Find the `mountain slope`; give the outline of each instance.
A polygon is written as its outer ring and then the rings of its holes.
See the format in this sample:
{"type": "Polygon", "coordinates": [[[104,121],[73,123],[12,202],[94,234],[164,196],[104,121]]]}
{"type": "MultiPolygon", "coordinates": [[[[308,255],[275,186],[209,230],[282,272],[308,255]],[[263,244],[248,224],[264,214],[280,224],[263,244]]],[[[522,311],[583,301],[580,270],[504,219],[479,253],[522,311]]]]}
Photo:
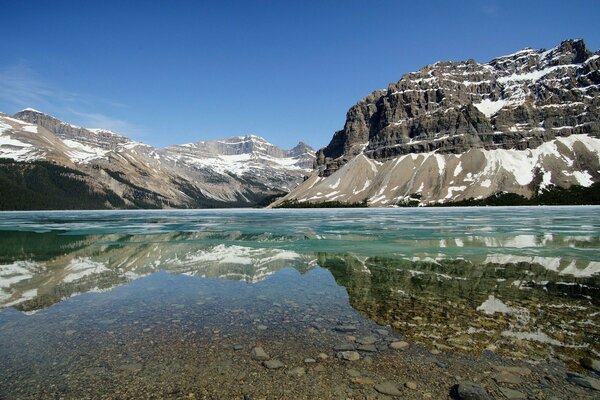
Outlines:
{"type": "MultiPolygon", "coordinates": [[[[102,200],[116,195],[120,201],[107,201],[100,203],[109,208],[194,208],[217,207],[246,207],[266,204],[274,197],[284,195],[296,186],[310,170],[306,165],[314,163],[314,153],[309,147],[300,152],[297,147],[289,151],[283,150],[256,136],[237,137],[223,141],[205,142],[159,149],[102,129],[88,129],[68,124],[53,117],[32,109],[26,109],[11,117],[0,113],[0,157],[20,161],[10,165],[12,177],[31,168],[26,164],[36,161],[45,161],[80,173],[94,199],[98,194],[102,200]]],[[[93,205],[82,199],[83,208],[97,208],[97,203],[93,205]]],[[[62,193],[60,185],[52,188],[53,194],[62,193]]],[[[54,167],[53,171],[62,177],[66,172],[54,167]]],[[[19,208],[30,208],[39,207],[32,203],[19,208]]],[[[32,190],[31,186],[19,186],[24,190],[32,190]]],[[[68,198],[64,206],[73,204],[68,198]]]]}
{"type": "Polygon", "coordinates": [[[528,197],[553,186],[565,188],[574,185],[590,186],[600,180],[600,55],[589,52],[582,40],[569,40],[548,51],[527,49],[480,64],[472,60],[464,62],[439,62],[404,76],[386,89],[373,92],[349,110],[344,129],[335,133],[330,144],[317,152],[317,169],[309,179],[280,201],[319,202],[327,201],[360,202],[367,199],[370,205],[387,206],[417,200],[423,204],[444,203],[472,198],[485,198],[500,192],[512,192],[528,197]]]}

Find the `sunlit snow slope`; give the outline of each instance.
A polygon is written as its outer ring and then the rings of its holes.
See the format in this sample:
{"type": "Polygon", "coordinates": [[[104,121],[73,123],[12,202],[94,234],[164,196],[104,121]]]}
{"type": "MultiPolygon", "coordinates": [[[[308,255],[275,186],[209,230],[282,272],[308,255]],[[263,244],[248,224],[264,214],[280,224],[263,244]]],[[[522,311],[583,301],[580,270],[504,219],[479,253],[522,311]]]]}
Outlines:
{"type": "Polygon", "coordinates": [[[317,168],[309,178],[281,201],[318,202],[330,201],[359,202],[366,200],[373,206],[403,205],[409,200],[425,204],[454,202],[471,198],[480,199],[504,192],[515,193],[529,198],[552,187],[567,188],[573,185],[588,187],[600,180],[600,56],[589,51],[582,40],[569,40],[550,50],[527,49],[480,64],[472,60],[461,62],[439,62],[404,76],[386,89],[373,92],[350,109],[343,129],[335,133],[330,144],[317,152],[317,168]]]}

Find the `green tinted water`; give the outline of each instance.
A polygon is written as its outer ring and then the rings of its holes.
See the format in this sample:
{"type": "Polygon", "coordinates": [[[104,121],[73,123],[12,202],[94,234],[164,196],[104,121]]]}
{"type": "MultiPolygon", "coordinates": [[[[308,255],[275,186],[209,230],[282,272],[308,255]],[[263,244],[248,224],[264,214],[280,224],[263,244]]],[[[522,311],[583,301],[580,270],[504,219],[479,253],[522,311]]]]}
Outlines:
{"type": "MultiPolygon", "coordinates": [[[[512,357],[545,359],[555,357],[576,361],[582,354],[597,357],[600,352],[600,215],[598,207],[534,207],[528,208],[294,210],[38,212],[0,213],[0,308],[0,387],[13,397],[54,396],[88,390],[91,397],[100,388],[126,387],[127,396],[147,396],[149,388],[161,394],[193,386],[193,379],[213,379],[225,370],[260,380],[263,374],[244,355],[255,344],[268,342],[290,365],[331,350],[338,338],[335,326],[352,323],[363,334],[387,326],[394,335],[447,353],[478,354],[485,350],[512,357]],[[179,388],[164,389],[166,382],[178,382],[179,388]],[[243,347],[242,353],[228,353],[234,345],[243,347]],[[202,369],[188,358],[203,353],[195,362],[204,364],[202,369]],[[235,368],[248,362],[242,373],[235,368]]],[[[222,382],[215,378],[215,388],[206,390],[217,393],[222,382]]],[[[179,391],[166,397],[183,397],[179,391]]]]}

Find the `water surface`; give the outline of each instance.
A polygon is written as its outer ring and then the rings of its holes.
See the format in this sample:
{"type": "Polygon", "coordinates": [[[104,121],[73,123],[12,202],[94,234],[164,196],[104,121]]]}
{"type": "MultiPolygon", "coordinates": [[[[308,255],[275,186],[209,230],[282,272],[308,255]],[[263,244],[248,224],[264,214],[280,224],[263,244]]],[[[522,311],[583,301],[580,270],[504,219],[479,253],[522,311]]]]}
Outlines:
{"type": "MultiPolygon", "coordinates": [[[[388,344],[401,338],[436,353],[478,357],[485,353],[527,360],[558,360],[574,366],[580,357],[600,355],[600,207],[521,207],[513,208],[142,211],[24,212],[0,213],[0,308],[0,396],[25,398],[65,396],[110,397],[122,389],[122,397],[167,397],[265,394],[273,376],[248,355],[251,348],[261,344],[285,363],[287,371],[298,365],[312,371],[303,361],[322,353],[336,360],[335,346],[348,335],[336,328],[349,325],[355,328],[349,335],[376,336],[376,349],[359,351],[381,375],[396,373],[382,367],[396,361],[387,349],[388,344]],[[224,377],[233,377],[237,384],[224,387],[224,377]]],[[[340,366],[332,363],[324,373],[307,381],[272,388],[273,396],[287,398],[299,393],[320,397],[344,395],[346,388],[328,384],[340,366]]]]}

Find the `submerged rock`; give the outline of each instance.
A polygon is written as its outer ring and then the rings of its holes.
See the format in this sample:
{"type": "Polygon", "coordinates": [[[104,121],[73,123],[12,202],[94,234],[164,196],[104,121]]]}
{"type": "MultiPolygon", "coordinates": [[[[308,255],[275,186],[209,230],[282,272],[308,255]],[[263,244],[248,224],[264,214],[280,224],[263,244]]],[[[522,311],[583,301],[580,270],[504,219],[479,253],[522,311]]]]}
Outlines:
{"type": "Polygon", "coordinates": [[[412,390],[416,390],[417,388],[417,383],[412,381],[410,381],[405,383],[405,387],[406,387],[412,390]]]}
{"type": "Polygon", "coordinates": [[[356,349],[356,347],[354,344],[350,343],[343,343],[335,346],[334,349],[336,351],[352,351],[356,349]]]}
{"type": "Polygon", "coordinates": [[[485,389],[481,385],[470,382],[463,382],[458,385],[457,390],[457,395],[460,400],[486,400],[490,399],[490,397],[485,389]]]}
{"type": "Polygon", "coordinates": [[[402,396],[402,392],[399,390],[397,385],[393,382],[389,381],[386,381],[379,384],[375,385],[375,390],[382,394],[388,395],[391,396],[402,396]]]}
{"type": "Polygon", "coordinates": [[[378,350],[376,346],[374,345],[362,345],[358,347],[357,350],[365,352],[377,352],[378,350]]]}
{"type": "Polygon", "coordinates": [[[357,327],[353,325],[341,325],[337,326],[333,329],[339,332],[353,332],[357,330],[357,327]]]}
{"type": "Polygon", "coordinates": [[[519,376],[506,371],[502,371],[494,374],[491,377],[498,383],[518,384],[522,383],[522,380],[519,376]]]}
{"type": "Polygon", "coordinates": [[[596,391],[600,391],[600,380],[593,378],[584,376],[573,372],[567,373],[569,382],[585,388],[594,390],[596,391]]]}
{"type": "Polygon", "coordinates": [[[344,351],[338,353],[338,358],[348,361],[357,361],[360,359],[360,355],[358,352],[354,351],[344,351]]]}
{"type": "Polygon", "coordinates": [[[376,343],[379,341],[376,337],[372,336],[365,336],[367,337],[362,337],[356,340],[359,344],[364,345],[371,345],[376,343]]]}
{"type": "Polygon", "coordinates": [[[581,364],[584,368],[598,372],[600,372],[600,360],[594,359],[592,359],[588,357],[585,357],[580,360],[581,364]]]}
{"type": "Polygon", "coordinates": [[[404,350],[408,348],[409,347],[409,343],[405,341],[394,341],[396,342],[392,342],[389,346],[390,348],[398,350],[404,350]]]}
{"type": "Polygon", "coordinates": [[[505,397],[510,400],[525,400],[527,399],[527,395],[519,391],[513,389],[507,388],[500,388],[500,390],[505,397]]]}
{"type": "Polygon", "coordinates": [[[262,347],[257,346],[252,349],[251,355],[252,359],[260,361],[264,361],[269,359],[270,358],[268,354],[266,353],[262,347]]]}

